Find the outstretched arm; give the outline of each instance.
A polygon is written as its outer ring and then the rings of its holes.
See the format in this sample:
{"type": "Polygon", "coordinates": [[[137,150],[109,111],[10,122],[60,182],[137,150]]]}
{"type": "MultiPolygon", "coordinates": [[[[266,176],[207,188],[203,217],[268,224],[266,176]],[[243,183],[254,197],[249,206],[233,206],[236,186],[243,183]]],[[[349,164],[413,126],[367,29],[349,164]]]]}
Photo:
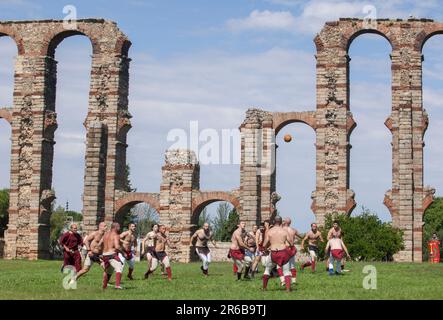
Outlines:
{"type": "Polygon", "coordinates": [[[344,250],[348,258],[351,259],[350,254],[349,256],[348,250],[346,246],[342,240],[341,239],[341,243],[344,250]]]}

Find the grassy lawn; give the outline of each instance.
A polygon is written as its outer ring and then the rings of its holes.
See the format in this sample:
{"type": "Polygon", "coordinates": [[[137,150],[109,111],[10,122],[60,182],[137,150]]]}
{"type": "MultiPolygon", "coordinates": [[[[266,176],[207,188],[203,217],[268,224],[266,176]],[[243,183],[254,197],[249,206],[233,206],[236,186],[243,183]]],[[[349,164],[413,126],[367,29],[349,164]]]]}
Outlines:
{"type": "MultiPolygon", "coordinates": [[[[298,270],[298,278],[296,288],[292,293],[286,293],[279,287],[276,279],[270,279],[267,292],[261,292],[261,275],[253,280],[236,281],[232,271],[232,263],[213,263],[210,267],[210,277],[202,278],[199,263],[181,264],[176,263],[172,265],[173,281],[169,282],[160,276],[160,270],[147,280],[142,280],[146,261],[137,263],[134,274],[136,280],[130,281],[124,278],[122,285],[126,290],[114,290],[112,285],[104,293],[101,288],[102,274],[98,265],[94,265],[90,273],[80,279],[76,290],[65,290],[62,285],[62,280],[66,275],[60,272],[61,261],[20,261],[0,260],[0,299],[162,299],[166,300],[189,299],[209,299],[213,300],[232,299],[258,300],[263,299],[277,300],[290,299],[437,299],[443,299],[443,264],[435,265],[427,264],[372,263],[377,269],[377,290],[363,290],[363,280],[366,275],[362,271],[366,263],[348,263],[346,267],[350,271],[341,276],[330,277],[324,270],[324,264],[320,263],[321,268],[313,275],[309,269],[302,273],[298,270]]],[[[111,282],[116,279],[114,275],[111,282]]]]}

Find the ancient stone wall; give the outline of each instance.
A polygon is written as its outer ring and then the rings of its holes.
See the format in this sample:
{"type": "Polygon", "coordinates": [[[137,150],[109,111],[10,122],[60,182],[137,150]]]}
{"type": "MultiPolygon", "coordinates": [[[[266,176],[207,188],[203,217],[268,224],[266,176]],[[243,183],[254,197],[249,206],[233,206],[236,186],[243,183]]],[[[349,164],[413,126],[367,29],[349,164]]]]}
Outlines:
{"type": "Polygon", "coordinates": [[[52,191],[52,168],[54,144],[54,133],[57,128],[57,116],[55,103],[57,78],[56,74],[57,62],[54,58],[57,46],[67,37],[75,35],[83,35],[89,38],[93,49],[88,114],[84,124],[87,129],[87,137],[84,200],[84,230],[89,231],[95,229],[97,223],[107,215],[107,220],[112,220],[114,207],[114,193],[124,177],[118,169],[126,147],[125,134],[130,126],[127,105],[128,72],[129,60],[127,56],[130,43],[126,37],[117,27],[115,23],[100,19],[84,19],[68,26],[62,20],[26,21],[10,21],[0,22],[0,36],[9,36],[17,43],[18,53],[15,64],[14,97],[10,120],[12,131],[11,171],[9,220],[8,229],[5,234],[6,244],[5,256],[9,258],[27,258],[32,259],[48,257],[50,204],[57,197],[52,191]]]}
{"type": "Polygon", "coordinates": [[[97,19],[78,20],[75,29],[66,29],[62,21],[47,20],[41,21],[0,22],[0,36],[8,36],[15,40],[18,50],[15,66],[14,99],[12,108],[0,108],[0,116],[10,123],[12,129],[10,219],[5,238],[6,242],[5,257],[34,259],[48,256],[50,205],[56,196],[52,191],[52,168],[54,144],[54,133],[57,128],[56,98],[57,64],[54,58],[57,46],[64,38],[74,35],[84,35],[90,39],[93,50],[88,114],[84,124],[87,130],[87,138],[83,210],[85,231],[92,231],[100,221],[112,221],[123,215],[136,203],[147,202],[159,211],[161,223],[168,225],[171,238],[178,248],[170,251],[174,259],[186,262],[191,259],[189,241],[201,211],[207,204],[217,201],[228,201],[233,204],[249,227],[274,216],[279,197],[276,191],[276,148],[275,137],[284,126],[293,122],[306,123],[316,132],[316,189],[312,193],[312,209],[319,224],[323,224],[328,213],[349,214],[356,205],[349,178],[350,136],[356,125],[349,102],[349,62],[348,49],[355,38],[364,33],[375,33],[387,39],[392,47],[392,108],[385,123],[392,134],[392,186],[384,196],[384,202],[392,216],[393,224],[404,231],[405,249],[396,256],[396,260],[422,262],[422,232],[424,211],[433,202],[434,188],[423,186],[423,157],[424,137],[429,121],[422,99],[422,48],[427,39],[436,34],[443,33],[443,24],[427,19],[394,20],[384,19],[370,21],[347,19],[327,23],[315,39],[317,66],[317,87],[316,110],[301,112],[270,112],[254,108],[247,111],[245,121],[240,125],[241,146],[240,187],[231,191],[200,191],[200,174],[198,161],[193,153],[187,150],[170,150],[166,153],[159,193],[125,193],[126,135],[131,126],[128,108],[129,41],[113,22],[97,19]]]}

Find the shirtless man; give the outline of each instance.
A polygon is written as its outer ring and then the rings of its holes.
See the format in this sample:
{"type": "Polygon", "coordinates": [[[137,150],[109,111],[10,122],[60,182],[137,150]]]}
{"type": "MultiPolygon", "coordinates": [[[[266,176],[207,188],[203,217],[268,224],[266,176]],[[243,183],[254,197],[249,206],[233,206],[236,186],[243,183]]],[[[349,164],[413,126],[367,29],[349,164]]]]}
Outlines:
{"type": "Polygon", "coordinates": [[[245,234],[245,228],[246,224],[244,221],[240,221],[239,226],[234,232],[231,238],[231,245],[230,250],[228,256],[232,258],[234,262],[237,267],[237,280],[241,279],[243,268],[245,269],[244,279],[250,279],[249,272],[251,261],[249,257],[245,256],[245,250],[249,250],[250,252],[254,252],[254,248],[250,247],[245,243],[243,239],[245,234]]]}
{"type": "Polygon", "coordinates": [[[341,263],[345,253],[348,258],[351,258],[346,247],[341,238],[340,238],[335,234],[333,234],[331,239],[328,242],[325,249],[326,252],[329,252],[330,257],[329,258],[330,263],[329,264],[329,274],[332,275],[334,274],[334,265],[336,265],[335,270],[335,274],[341,274],[341,263]]]}
{"type": "MultiPolygon", "coordinates": [[[[339,226],[339,222],[338,220],[334,220],[333,222],[333,226],[328,232],[327,236],[327,240],[333,239],[331,238],[334,236],[335,236],[339,238],[342,238],[343,235],[341,227],[339,226]]],[[[329,269],[329,256],[326,262],[326,271],[330,270],[329,269]]],[[[342,263],[341,268],[344,269],[344,263],[342,263]]]]}
{"type": "Polygon", "coordinates": [[[208,223],[204,223],[202,228],[196,231],[191,238],[191,244],[192,246],[196,240],[195,250],[202,262],[201,270],[205,276],[208,276],[208,269],[211,262],[211,253],[208,247],[208,241],[211,241],[216,248],[216,243],[214,239],[213,240],[213,235],[212,231],[210,231],[208,223]]]}
{"type": "Polygon", "coordinates": [[[157,223],[152,226],[152,230],[151,231],[147,233],[146,237],[142,240],[142,252],[146,255],[147,261],[148,269],[147,273],[150,270],[153,257],[155,257],[155,246],[154,244],[156,235],[158,232],[159,226],[157,223]]]}
{"type": "Polygon", "coordinates": [[[77,274],[76,279],[77,280],[83,275],[87,273],[90,269],[93,263],[95,262],[101,266],[102,261],[100,257],[103,252],[103,238],[107,228],[106,222],[101,222],[99,225],[98,230],[95,231],[86,236],[84,240],[84,244],[87,251],[86,257],[84,262],[83,269],[77,274]]]}
{"type": "Polygon", "coordinates": [[[115,289],[123,289],[120,285],[122,272],[123,268],[123,264],[119,257],[119,253],[121,252],[120,237],[119,235],[120,227],[119,223],[115,222],[111,224],[111,230],[105,233],[103,237],[103,262],[105,271],[103,275],[103,289],[106,289],[110,278],[114,270],[116,273],[116,278],[115,289]]]}
{"type": "Polygon", "coordinates": [[[311,230],[308,231],[302,241],[301,247],[304,248],[304,244],[307,239],[308,241],[308,249],[310,256],[310,261],[305,263],[301,266],[301,270],[303,271],[305,267],[310,266],[311,266],[312,273],[313,272],[315,272],[315,268],[316,260],[317,259],[319,250],[318,245],[318,241],[324,242],[321,233],[318,229],[316,223],[311,223],[311,230]]]}
{"type": "Polygon", "coordinates": [[[251,268],[251,273],[253,279],[254,277],[256,272],[258,272],[258,265],[263,255],[264,251],[262,245],[264,238],[264,223],[261,223],[259,228],[256,226],[253,227],[253,231],[255,248],[255,252],[251,268]]]}
{"type": "Polygon", "coordinates": [[[154,249],[155,255],[152,259],[151,267],[145,274],[145,279],[149,277],[149,274],[153,273],[157,268],[159,263],[165,266],[166,271],[168,276],[168,280],[171,281],[172,279],[172,273],[169,258],[165,250],[167,244],[170,248],[176,249],[176,247],[172,245],[166,234],[166,228],[163,224],[159,226],[159,231],[154,237],[154,249]]]}
{"type": "Polygon", "coordinates": [[[246,233],[244,240],[248,247],[253,248],[253,252],[252,252],[248,250],[245,251],[245,255],[251,260],[251,268],[248,270],[252,277],[253,277],[257,267],[256,258],[260,259],[259,258],[258,253],[259,255],[256,239],[256,235],[258,231],[258,229],[257,225],[254,225],[251,231],[246,233]]]}
{"type": "Polygon", "coordinates": [[[123,252],[120,256],[124,266],[125,262],[127,262],[129,267],[127,278],[133,280],[132,274],[134,269],[135,261],[135,255],[132,249],[137,247],[137,241],[135,233],[136,229],[136,224],[130,223],[128,226],[128,230],[120,234],[120,239],[122,242],[123,252]]]}
{"type": "MultiPolygon", "coordinates": [[[[297,251],[295,246],[291,246],[293,247],[288,247],[289,252],[291,257],[289,261],[289,266],[291,274],[291,281],[292,283],[296,283],[296,279],[297,275],[296,269],[295,258],[297,251]]],[[[290,226],[292,221],[289,217],[286,217],[283,221],[283,229],[287,231],[289,235],[289,236],[292,240],[294,242],[296,237],[300,239],[302,239],[302,237],[297,230],[293,228],[290,226]]],[[[280,279],[283,286],[285,281],[284,277],[280,276],[280,279]]]]}
{"type": "Polygon", "coordinates": [[[271,253],[263,277],[263,290],[267,290],[267,284],[273,268],[277,265],[279,268],[277,269],[280,277],[284,276],[286,288],[287,291],[291,291],[291,275],[289,263],[291,256],[291,249],[294,245],[293,238],[289,234],[282,226],[282,219],[279,215],[274,218],[274,226],[266,234],[263,246],[266,248],[269,244],[271,253]]]}

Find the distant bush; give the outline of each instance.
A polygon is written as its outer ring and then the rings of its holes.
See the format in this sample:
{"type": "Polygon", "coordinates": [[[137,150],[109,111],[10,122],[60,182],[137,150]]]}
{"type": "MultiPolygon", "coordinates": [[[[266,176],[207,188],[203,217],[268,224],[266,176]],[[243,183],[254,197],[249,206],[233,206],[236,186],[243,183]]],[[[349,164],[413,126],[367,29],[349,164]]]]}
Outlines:
{"type": "Polygon", "coordinates": [[[375,214],[364,208],[362,212],[359,216],[333,215],[331,214],[327,215],[324,227],[319,228],[325,241],[319,245],[319,255],[326,258],[324,250],[327,242],[327,234],[333,224],[333,220],[338,220],[340,224],[343,234],[343,240],[348,249],[352,259],[362,261],[392,261],[394,254],[404,249],[403,240],[403,234],[401,230],[394,228],[390,222],[382,222],[375,214]]]}

